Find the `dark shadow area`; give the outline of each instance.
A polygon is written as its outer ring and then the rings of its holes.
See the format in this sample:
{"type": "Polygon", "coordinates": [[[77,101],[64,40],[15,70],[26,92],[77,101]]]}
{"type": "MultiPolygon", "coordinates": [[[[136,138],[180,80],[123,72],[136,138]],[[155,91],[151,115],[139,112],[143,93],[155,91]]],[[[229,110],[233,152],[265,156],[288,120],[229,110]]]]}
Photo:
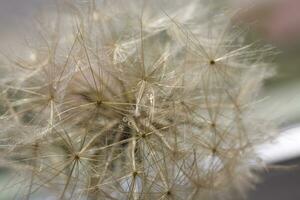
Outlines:
{"type": "Polygon", "coordinates": [[[267,172],[262,173],[262,182],[256,185],[256,189],[250,193],[248,200],[300,200],[300,158],[295,159],[280,163],[278,163],[278,168],[272,169],[267,172]]]}

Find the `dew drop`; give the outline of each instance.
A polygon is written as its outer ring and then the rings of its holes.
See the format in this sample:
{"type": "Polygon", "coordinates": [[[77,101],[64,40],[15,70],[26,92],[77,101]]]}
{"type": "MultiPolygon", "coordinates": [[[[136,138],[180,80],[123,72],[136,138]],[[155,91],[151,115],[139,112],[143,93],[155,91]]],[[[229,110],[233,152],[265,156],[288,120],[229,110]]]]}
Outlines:
{"type": "Polygon", "coordinates": [[[124,117],[123,116],[122,121],[126,123],[127,121],[128,123],[128,118],[126,117],[124,117]]]}

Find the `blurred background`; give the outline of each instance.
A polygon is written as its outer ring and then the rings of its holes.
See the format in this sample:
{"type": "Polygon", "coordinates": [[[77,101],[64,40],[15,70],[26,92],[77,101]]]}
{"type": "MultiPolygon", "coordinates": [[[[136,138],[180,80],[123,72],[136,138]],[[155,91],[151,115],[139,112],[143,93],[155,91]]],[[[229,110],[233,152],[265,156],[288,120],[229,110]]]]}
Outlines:
{"type": "Polygon", "coordinates": [[[263,104],[261,111],[265,113],[269,113],[279,119],[280,123],[280,135],[278,139],[271,144],[264,145],[258,151],[263,158],[269,163],[274,164],[274,166],[262,173],[261,183],[257,185],[255,189],[250,192],[249,200],[300,200],[300,132],[300,0],[234,0],[232,5],[240,9],[241,13],[238,17],[237,21],[251,25],[250,37],[256,39],[269,43],[276,47],[281,53],[275,57],[274,63],[276,64],[277,75],[265,82],[265,95],[268,97],[263,104]]]}
{"type": "MultiPolygon", "coordinates": [[[[274,57],[274,67],[278,74],[265,82],[265,89],[262,95],[265,97],[260,110],[264,116],[271,116],[280,122],[279,126],[280,130],[280,137],[275,141],[270,144],[266,144],[257,150],[261,157],[272,166],[262,173],[261,183],[256,186],[250,193],[249,200],[300,200],[300,109],[300,0],[226,0],[228,1],[217,1],[225,7],[229,7],[234,9],[238,12],[233,19],[233,23],[239,23],[243,26],[251,27],[247,37],[252,41],[258,40],[263,43],[268,44],[272,44],[280,53],[274,57]]],[[[24,33],[30,31],[36,13],[51,0],[0,0],[0,49],[8,49],[23,39],[24,33]]],[[[0,169],[0,184],[5,184],[5,171],[0,169]]],[[[8,197],[4,194],[0,194],[0,200],[8,200],[8,197]]],[[[4,74],[0,74],[0,79],[3,75],[4,74]]]]}

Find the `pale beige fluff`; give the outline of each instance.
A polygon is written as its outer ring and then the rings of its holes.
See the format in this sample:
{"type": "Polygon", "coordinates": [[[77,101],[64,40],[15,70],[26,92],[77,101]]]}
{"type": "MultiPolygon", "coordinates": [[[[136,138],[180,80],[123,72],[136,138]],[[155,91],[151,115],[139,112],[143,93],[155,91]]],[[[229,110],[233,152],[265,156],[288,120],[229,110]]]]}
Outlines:
{"type": "Polygon", "coordinates": [[[270,74],[264,56],[272,55],[272,47],[259,47],[256,43],[246,44],[243,39],[243,30],[230,23],[232,13],[206,1],[112,0],[58,2],[56,10],[38,19],[38,34],[29,41],[23,55],[9,55],[9,62],[0,66],[8,75],[1,77],[1,121],[0,128],[1,166],[10,169],[10,181],[1,191],[14,190],[16,199],[34,199],[36,195],[57,199],[125,199],[160,200],[164,199],[183,200],[221,200],[242,197],[257,179],[253,171],[262,167],[260,159],[254,152],[254,147],[272,138],[274,131],[270,120],[257,118],[254,111],[263,79],[270,74]]]}

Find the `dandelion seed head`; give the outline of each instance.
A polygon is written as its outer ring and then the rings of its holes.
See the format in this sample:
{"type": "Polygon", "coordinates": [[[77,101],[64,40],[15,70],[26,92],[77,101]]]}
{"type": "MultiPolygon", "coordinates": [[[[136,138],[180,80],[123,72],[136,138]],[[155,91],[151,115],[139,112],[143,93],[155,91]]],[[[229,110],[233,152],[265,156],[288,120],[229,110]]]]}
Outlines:
{"type": "Polygon", "coordinates": [[[244,44],[243,31],[231,24],[229,15],[213,13],[215,7],[200,0],[194,0],[183,2],[179,0],[169,1],[120,0],[114,1],[88,0],[57,3],[58,13],[54,12],[39,19],[38,34],[28,46],[33,50],[13,59],[9,57],[9,64],[1,67],[9,69],[13,66],[18,73],[13,77],[11,72],[1,80],[1,97],[1,109],[0,154],[1,164],[17,175],[8,186],[21,188],[14,198],[33,199],[35,194],[57,199],[85,199],[89,200],[106,199],[188,199],[219,200],[232,199],[232,195],[243,195],[257,180],[252,168],[262,169],[261,162],[253,150],[255,146],[271,139],[275,135],[272,122],[257,116],[255,112],[257,97],[264,79],[271,74],[265,61],[265,57],[274,55],[271,47],[259,47],[256,43],[244,44]]]}

